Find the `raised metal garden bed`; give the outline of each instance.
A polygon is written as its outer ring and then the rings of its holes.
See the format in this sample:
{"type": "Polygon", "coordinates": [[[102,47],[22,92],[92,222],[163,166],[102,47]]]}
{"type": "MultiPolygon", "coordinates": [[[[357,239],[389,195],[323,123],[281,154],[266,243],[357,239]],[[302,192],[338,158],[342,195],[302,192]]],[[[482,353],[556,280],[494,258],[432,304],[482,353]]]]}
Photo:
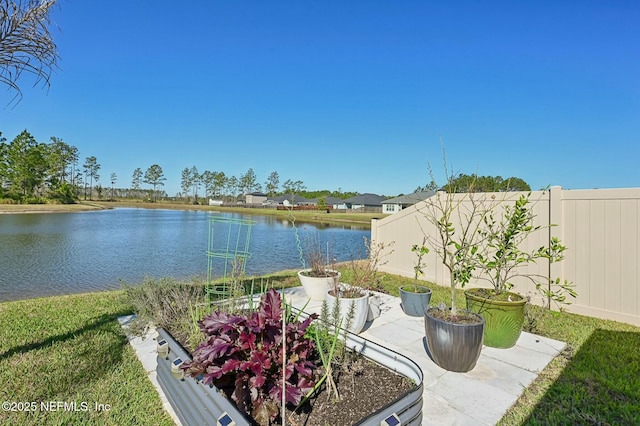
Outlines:
{"type": "MultiPolygon", "coordinates": [[[[214,387],[207,386],[191,378],[177,378],[172,375],[172,364],[175,372],[179,371],[175,362],[178,358],[183,361],[191,360],[190,356],[173,338],[166,330],[159,328],[157,342],[165,341],[169,351],[166,357],[157,356],[157,378],[177,416],[184,425],[251,425],[233,403],[214,387]]],[[[408,392],[399,399],[364,418],[357,424],[361,425],[380,426],[386,420],[388,425],[422,425],[422,417],[423,373],[417,364],[403,355],[351,333],[346,333],[346,345],[373,361],[409,378],[416,384],[416,388],[408,392]]]]}

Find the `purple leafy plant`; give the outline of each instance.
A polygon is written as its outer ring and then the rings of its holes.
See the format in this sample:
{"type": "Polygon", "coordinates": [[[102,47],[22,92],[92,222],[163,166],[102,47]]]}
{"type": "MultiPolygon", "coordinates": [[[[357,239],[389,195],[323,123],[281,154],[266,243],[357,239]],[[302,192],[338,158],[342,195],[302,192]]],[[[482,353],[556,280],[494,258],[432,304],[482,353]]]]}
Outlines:
{"type": "Polygon", "coordinates": [[[283,390],[283,373],[285,378],[285,399],[287,404],[298,405],[303,397],[315,387],[318,364],[313,340],[305,336],[306,329],[318,315],[312,315],[303,321],[287,322],[285,330],[286,364],[283,372],[283,358],[282,301],[279,293],[272,289],[262,295],[259,307],[256,311],[241,316],[217,311],[199,321],[199,328],[206,336],[206,340],[194,351],[192,361],[184,363],[182,367],[189,376],[202,380],[206,384],[229,390],[232,399],[240,410],[246,412],[261,425],[267,425],[277,418],[283,390]]]}

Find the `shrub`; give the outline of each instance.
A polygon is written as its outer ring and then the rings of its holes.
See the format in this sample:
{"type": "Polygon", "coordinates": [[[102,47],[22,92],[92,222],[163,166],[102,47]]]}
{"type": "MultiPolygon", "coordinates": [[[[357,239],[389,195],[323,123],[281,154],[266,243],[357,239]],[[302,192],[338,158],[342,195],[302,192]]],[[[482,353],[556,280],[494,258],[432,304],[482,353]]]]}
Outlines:
{"type": "Polygon", "coordinates": [[[76,202],[72,186],[65,182],[58,187],[52,195],[52,199],[59,202],[63,204],[73,204],[76,202]]]}
{"type": "Polygon", "coordinates": [[[26,204],[46,204],[46,200],[47,201],[44,197],[32,196],[30,197],[28,197],[24,198],[23,203],[26,204]]]}
{"type": "Polygon", "coordinates": [[[259,308],[255,311],[242,315],[231,314],[223,311],[215,311],[199,322],[200,329],[206,335],[206,339],[194,352],[192,361],[184,363],[182,367],[188,375],[202,380],[204,384],[212,384],[231,393],[231,398],[241,411],[248,413],[261,425],[267,425],[280,414],[279,404],[282,398],[284,376],[286,384],[284,389],[286,404],[298,405],[304,396],[315,387],[317,365],[309,360],[314,350],[314,342],[305,335],[306,329],[318,315],[313,315],[301,322],[287,322],[285,330],[286,364],[284,371],[282,347],[283,335],[282,322],[283,308],[280,294],[272,289],[262,295],[259,308]]]}
{"type": "Polygon", "coordinates": [[[146,278],[140,285],[132,286],[122,283],[125,293],[137,316],[132,328],[133,333],[144,334],[149,323],[170,330],[175,337],[189,346],[191,342],[191,324],[190,319],[193,306],[204,301],[205,297],[204,290],[204,283],[196,280],[189,282],[180,281],[170,278],[146,278]]]}

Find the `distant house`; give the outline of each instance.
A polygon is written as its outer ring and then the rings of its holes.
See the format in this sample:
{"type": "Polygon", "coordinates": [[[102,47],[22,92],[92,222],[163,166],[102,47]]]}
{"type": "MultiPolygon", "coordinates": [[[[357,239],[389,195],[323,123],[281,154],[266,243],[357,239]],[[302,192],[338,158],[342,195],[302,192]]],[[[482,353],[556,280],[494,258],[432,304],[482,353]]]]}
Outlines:
{"type": "Polygon", "coordinates": [[[424,191],[420,192],[416,192],[409,194],[389,199],[382,202],[382,213],[389,214],[393,214],[398,212],[405,208],[431,197],[431,196],[435,195],[435,191],[424,191]]]}
{"type": "Polygon", "coordinates": [[[347,205],[346,205],[345,201],[339,198],[330,196],[324,196],[326,197],[321,197],[309,200],[308,199],[308,204],[317,206],[318,202],[320,198],[324,198],[326,202],[327,207],[333,209],[343,209],[341,210],[347,209],[347,205]]]}
{"type": "Polygon", "coordinates": [[[365,208],[381,208],[382,203],[385,199],[385,197],[376,194],[367,193],[359,195],[344,200],[344,202],[348,208],[355,210],[365,208]]]}
{"type": "Polygon", "coordinates": [[[252,204],[259,205],[260,205],[268,199],[267,195],[260,192],[251,192],[253,193],[246,194],[245,197],[245,203],[248,205],[252,204]]]}
{"type": "Polygon", "coordinates": [[[309,203],[309,201],[303,197],[295,194],[286,194],[275,198],[274,199],[279,205],[290,206],[304,205],[309,203]]]}
{"type": "Polygon", "coordinates": [[[333,209],[340,210],[345,210],[347,209],[347,205],[345,201],[339,198],[330,196],[326,196],[326,202],[328,206],[332,206],[333,209]]]}
{"type": "Polygon", "coordinates": [[[223,200],[218,200],[209,198],[209,200],[208,204],[211,206],[221,206],[224,204],[223,200]]]}

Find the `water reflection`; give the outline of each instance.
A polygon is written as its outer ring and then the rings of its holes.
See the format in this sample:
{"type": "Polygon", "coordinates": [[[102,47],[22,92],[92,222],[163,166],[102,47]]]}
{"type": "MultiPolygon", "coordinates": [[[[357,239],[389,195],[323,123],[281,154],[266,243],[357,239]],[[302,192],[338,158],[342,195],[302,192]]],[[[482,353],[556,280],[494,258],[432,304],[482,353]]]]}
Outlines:
{"type": "MultiPolygon", "coordinates": [[[[207,272],[208,212],[191,211],[121,208],[93,212],[54,214],[0,214],[0,301],[49,295],[120,288],[120,280],[137,284],[147,276],[154,277],[171,276],[180,278],[205,277],[207,272]]],[[[247,273],[254,275],[301,267],[300,257],[297,249],[294,228],[291,223],[275,217],[245,216],[256,222],[251,233],[250,251],[252,255],[247,264],[247,273]]],[[[323,246],[330,246],[332,254],[339,262],[363,255],[363,237],[370,237],[370,230],[351,225],[331,226],[296,223],[299,239],[303,245],[316,236],[323,246]]],[[[229,217],[244,217],[237,214],[228,214],[229,217]]]]}

